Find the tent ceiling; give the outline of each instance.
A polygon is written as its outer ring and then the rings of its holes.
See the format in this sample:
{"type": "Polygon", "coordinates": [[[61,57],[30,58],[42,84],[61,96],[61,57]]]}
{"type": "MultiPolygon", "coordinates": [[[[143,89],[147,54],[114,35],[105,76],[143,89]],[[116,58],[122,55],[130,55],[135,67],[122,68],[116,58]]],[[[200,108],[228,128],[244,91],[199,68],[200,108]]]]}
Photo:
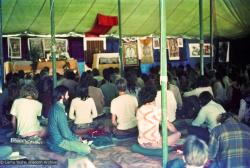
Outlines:
{"type": "MultiPolygon", "coordinates": [[[[72,32],[83,34],[91,29],[96,17],[97,13],[107,15],[118,16],[117,0],[55,0],[55,16],[56,34],[65,34],[72,32]]],[[[3,33],[6,34],[26,33],[39,34],[50,34],[50,0],[3,0],[3,33]]],[[[140,36],[153,34],[158,36],[160,33],[159,0],[121,0],[122,26],[122,34],[125,36],[140,36]]],[[[215,0],[215,11],[214,30],[215,36],[232,38],[247,35],[250,33],[250,0],[215,0]]],[[[199,0],[166,0],[167,20],[167,36],[180,36],[199,37],[199,0]]],[[[204,35],[209,37],[209,0],[205,0],[203,9],[204,9],[203,19],[204,23],[204,35]]],[[[109,31],[109,34],[114,34],[118,35],[118,27],[116,26],[109,31]]]]}

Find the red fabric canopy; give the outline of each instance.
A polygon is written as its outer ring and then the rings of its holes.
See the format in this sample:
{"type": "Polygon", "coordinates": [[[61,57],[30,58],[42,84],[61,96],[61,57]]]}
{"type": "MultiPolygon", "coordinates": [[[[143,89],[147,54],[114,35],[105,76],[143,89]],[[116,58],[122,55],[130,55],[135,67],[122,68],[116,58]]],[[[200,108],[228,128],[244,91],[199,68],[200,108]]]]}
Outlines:
{"type": "Polygon", "coordinates": [[[102,34],[106,34],[112,27],[117,25],[118,23],[118,17],[116,16],[106,16],[101,14],[97,14],[96,20],[91,30],[85,33],[85,36],[88,37],[96,37],[102,34]]]}

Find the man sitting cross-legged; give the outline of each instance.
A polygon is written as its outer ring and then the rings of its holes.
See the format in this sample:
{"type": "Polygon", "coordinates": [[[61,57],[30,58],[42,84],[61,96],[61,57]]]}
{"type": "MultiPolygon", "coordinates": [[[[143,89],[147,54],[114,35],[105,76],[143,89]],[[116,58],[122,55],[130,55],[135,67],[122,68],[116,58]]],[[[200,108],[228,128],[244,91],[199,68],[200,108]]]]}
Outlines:
{"type": "Polygon", "coordinates": [[[123,78],[121,78],[116,81],[116,86],[119,93],[119,95],[117,98],[113,99],[111,103],[112,123],[114,127],[113,130],[113,134],[117,136],[137,136],[137,131],[138,133],[137,127],[137,123],[135,115],[137,109],[138,103],[136,97],[128,94],[126,93],[127,85],[127,81],[123,78]]]}
{"type": "Polygon", "coordinates": [[[72,133],[72,132],[69,128],[65,112],[65,108],[64,103],[66,103],[69,97],[67,87],[63,86],[59,86],[54,89],[53,96],[53,98],[54,102],[48,117],[48,139],[47,143],[48,143],[50,149],[55,149],[55,147],[65,149],[63,150],[71,151],[75,152],[79,154],[86,154],[90,153],[90,147],[86,144],[81,142],[82,140],[81,138],[72,133]]]}
{"type": "Polygon", "coordinates": [[[41,116],[42,105],[39,101],[35,100],[38,98],[38,92],[35,86],[28,84],[30,85],[25,85],[21,88],[20,93],[20,98],[16,99],[13,104],[11,110],[10,114],[12,115],[12,123],[13,129],[16,129],[16,133],[21,136],[24,137],[28,137],[35,136],[44,137],[46,134],[46,129],[40,126],[39,119],[36,117],[41,116]]]}

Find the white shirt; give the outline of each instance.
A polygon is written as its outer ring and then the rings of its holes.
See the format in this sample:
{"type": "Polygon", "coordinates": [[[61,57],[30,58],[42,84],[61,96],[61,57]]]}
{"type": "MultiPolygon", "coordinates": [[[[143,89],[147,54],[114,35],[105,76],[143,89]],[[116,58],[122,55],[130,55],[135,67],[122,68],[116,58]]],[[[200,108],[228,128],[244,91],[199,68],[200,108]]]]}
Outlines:
{"type": "Polygon", "coordinates": [[[10,114],[16,117],[17,119],[17,131],[16,133],[20,135],[25,136],[30,133],[35,132],[42,130],[42,126],[41,128],[38,118],[36,117],[41,116],[42,104],[38,101],[33,99],[21,98],[20,98],[15,100],[12,106],[10,114]]]}
{"type": "Polygon", "coordinates": [[[215,127],[219,125],[217,122],[217,118],[220,114],[225,113],[225,109],[219,104],[211,100],[208,104],[201,108],[199,112],[197,117],[196,118],[192,123],[193,126],[202,126],[204,124],[208,127],[209,131],[209,132],[215,127]]]}
{"type": "Polygon", "coordinates": [[[183,96],[186,97],[192,96],[196,96],[199,97],[199,95],[203,92],[207,91],[210,92],[210,93],[213,97],[213,92],[211,87],[209,86],[207,87],[199,87],[188,92],[185,92],[183,96]]]}
{"type": "Polygon", "coordinates": [[[93,118],[97,117],[97,112],[95,104],[93,98],[87,98],[86,100],[82,100],[78,97],[77,97],[72,100],[69,113],[69,118],[73,120],[75,124],[82,124],[91,123],[93,122],[93,118]]]}
{"type": "Polygon", "coordinates": [[[117,129],[121,130],[125,130],[136,127],[137,125],[136,112],[138,105],[138,103],[136,97],[128,94],[123,94],[125,95],[121,95],[111,101],[111,107],[110,109],[112,114],[116,115],[117,119],[117,129]]]}
{"type": "Polygon", "coordinates": [[[215,99],[221,102],[223,102],[227,101],[226,91],[226,87],[225,89],[220,81],[218,81],[214,83],[213,88],[215,99]]]}
{"type": "Polygon", "coordinates": [[[250,108],[247,103],[246,100],[242,99],[240,101],[240,106],[238,115],[238,119],[241,121],[248,121],[250,117],[249,108],[250,108]]]}
{"type": "MultiPolygon", "coordinates": [[[[175,121],[176,117],[176,113],[177,105],[174,95],[172,91],[167,90],[166,95],[167,93],[167,117],[168,121],[172,122],[175,121]]],[[[156,105],[160,110],[161,108],[161,91],[158,91],[157,94],[156,98],[155,99],[156,105]]]]}
{"type": "Polygon", "coordinates": [[[183,104],[181,95],[179,89],[176,85],[170,84],[169,85],[169,90],[172,91],[175,97],[177,104],[178,109],[182,109],[183,104]]]}

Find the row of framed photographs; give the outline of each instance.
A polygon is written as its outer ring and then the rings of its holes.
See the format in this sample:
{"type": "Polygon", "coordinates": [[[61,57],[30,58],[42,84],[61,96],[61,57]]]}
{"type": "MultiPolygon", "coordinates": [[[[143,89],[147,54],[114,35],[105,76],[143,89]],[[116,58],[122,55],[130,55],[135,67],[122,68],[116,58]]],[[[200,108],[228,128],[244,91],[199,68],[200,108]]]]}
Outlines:
{"type": "MultiPolygon", "coordinates": [[[[160,49],[160,43],[159,38],[138,38],[137,43],[136,41],[132,42],[127,42],[123,43],[123,52],[124,56],[126,65],[138,65],[138,59],[140,59],[142,63],[154,63],[153,54],[153,49],[160,49]]],[[[34,51],[38,54],[40,58],[46,58],[50,52],[51,48],[51,38],[28,38],[28,47],[30,52],[34,51]]],[[[179,52],[179,48],[183,47],[183,38],[169,38],[167,41],[167,46],[168,50],[169,60],[180,60],[179,52]]],[[[8,37],[8,54],[9,58],[14,59],[21,59],[21,37],[8,37]]],[[[68,43],[67,39],[56,39],[56,51],[59,56],[63,53],[67,53],[68,47],[68,43]]],[[[189,57],[199,57],[200,53],[200,48],[199,43],[189,43],[189,57]]],[[[204,52],[204,57],[210,57],[210,43],[205,43],[203,48],[204,52]]]]}
{"type": "MultiPolygon", "coordinates": [[[[142,61],[140,62],[143,63],[150,64],[154,62],[153,51],[153,49],[160,49],[160,39],[158,38],[146,37],[142,38],[139,38],[135,40],[131,41],[127,41],[123,43],[123,52],[125,65],[138,65],[138,59],[142,61]]],[[[181,38],[168,38],[167,41],[167,46],[169,54],[169,60],[178,60],[180,59],[179,52],[179,48],[183,47],[183,39],[181,38]]]]}
{"type": "MultiPolygon", "coordinates": [[[[47,54],[49,54],[51,49],[51,39],[49,38],[29,38],[28,41],[28,48],[31,53],[35,53],[34,52],[41,58],[43,58],[47,57],[47,54]]],[[[9,37],[8,40],[8,57],[12,59],[21,59],[22,57],[21,37],[9,37]]],[[[67,39],[56,39],[56,52],[59,56],[60,55],[64,53],[67,53],[68,47],[68,43],[67,39]]]]}
{"type": "MultiPolygon", "coordinates": [[[[179,48],[182,48],[183,46],[183,39],[181,38],[168,38],[167,41],[167,46],[169,58],[169,60],[180,60],[179,52],[179,48]]],[[[189,43],[189,57],[200,57],[200,44],[198,43],[189,43]]],[[[209,43],[205,43],[203,46],[203,49],[204,57],[210,57],[210,45],[209,43]]],[[[159,43],[159,39],[155,38],[153,39],[154,49],[160,49],[159,43]]]]}

